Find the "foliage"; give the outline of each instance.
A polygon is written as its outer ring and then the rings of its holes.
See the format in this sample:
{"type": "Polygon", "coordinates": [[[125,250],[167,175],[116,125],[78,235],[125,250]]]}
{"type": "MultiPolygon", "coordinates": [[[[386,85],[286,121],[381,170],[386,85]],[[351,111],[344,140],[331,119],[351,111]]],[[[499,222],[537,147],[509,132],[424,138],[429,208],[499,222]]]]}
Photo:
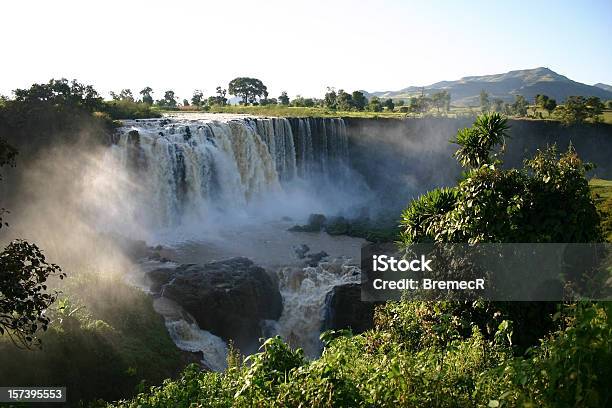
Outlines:
{"type": "Polygon", "coordinates": [[[203,105],[204,101],[204,95],[202,91],[200,90],[194,90],[193,95],[191,99],[191,105],[195,106],[199,106],[203,105]]]}
{"type": "MultiPolygon", "coordinates": [[[[45,314],[46,309],[56,300],[58,292],[47,291],[47,280],[51,275],[62,279],[66,276],[57,265],[48,263],[41,250],[35,245],[22,240],[14,240],[0,254],[0,336],[7,335],[15,346],[28,348],[34,345],[39,345],[41,341],[37,338],[38,332],[47,330],[50,320],[45,314]]],[[[0,137],[0,167],[7,165],[14,166],[18,151],[0,137]]],[[[6,210],[0,207],[0,228],[4,225],[1,217],[6,210]]]]}
{"type": "MultiPolygon", "coordinates": [[[[4,166],[15,167],[15,160],[17,156],[18,152],[13,146],[9,144],[0,136],[0,168],[4,166]]],[[[2,216],[6,211],[4,208],[0,207],[0,229],[4,226],[8,226],[7,222],[3,222],[2,216]]],[[[2,174],[0,171],[0,181],[2,181],[2,174]]]]}
{"type": "Polygon", "coordinates": [[[547,95],[537,94],[535,100],[535,105],[547,111],[549,116],[550,116],[557,106],[556,100],[548,97],[547,95]]]}
{"type": "Polygon", "coordinates": [[[226,96],[227,94],[227,90],[222,88],[223,87],[218,86],[216,89],[216,96],[210,96],[207,101],[208,105],[204,108],[208,108],[213,105],[222,106],[228,105],[227,104],[227,100],[226,96]]]}
{"type": "Polygon", "coordinates": [[[527,115],[528,107],[528,103],[526,99],[521,95],[517,95],[516,94],[514,103],[511,106],[511,112],[515,115],[521,117],[523,117],[527,115]]]}
{"type": "Polygon", "coordinates": [[[383,106],[380,101],[378,97],[372,97],[369,102],[368,105],[368,110],[374,112],[380,112],[383,110],[383,106]]]}
{"type": "MultiPolygon", "coordinates": [[[[231,356],[226,373],[205,373],[189,368],[178,381],[166,381],[162,387],[154,387],[131,400],[116,402],[115,407],[213,406],[252,407],[301,406],[324,407],[368,407],[579,406],[607,406],[610,402],[609,378],[612,365],[611,321],[612,311],[610,304],[555,305],[551,303],[520,305],[485,302],[424,302],[403,300],[379,306],[375,314],[376,328],[355,336],[345,332],[336,337],[324,333],[325,348],[321,358],[306,362],[300,350],[292,350],[278,338],[266,340],[260,353],[245,360],[231,356]],[[517,332],[537,334],[525,341],[517,332]],[[545,318],[555,310],[559,311],[550,319],[545,318]],[[517,349],[516,339],[524,346],[517,349]],[[532,346],[523,354],[526,345],[532,346]]],[[[521,169],[501,170],[489,151],[502,141],[507,127],[503,118],[492,114],[479,120],[472,129],[475,140],[461,144],[461,157],[478,158],[464,161],[470,169],[456,187],[431,191],[413,202],[402,215],[403,241],[410,242],[432,240],[447,242],[560,242],[564,238],[577,242],[589,242],[598,238],[597,223],[584,174],[587,168],[571,149],[560,157],[554,148],[540,152],[521,169]],[[561,210],[543,207],[553,201],[561,205],[561,210]]]]}
{"type": "Polygon", "coordinates": [[[392,99],[390,97],[383,102],[383,106],[389,111],[393,111],[395,107],[395,105],[392,99]]]}
{"type": "Polygon", "coordinates": [[[608,180],[596,179],[595,178],[590,180],[589,185],[591,189],[594,202],[600,215],[601,221],[602,233],[607,242],[612,242],[612,181],[608,180]]]}
{"type": "Polygon", "coordinates": [[[402,214],[401,221],[402,228],[401,237],[404,242],[431,242],[435,241],[439,223],[444,222],[445,215],[456,206],[458,193],[456,189],[452,188],[442,188],[433,190],[412,201],[402,214]]]}
{"type": "Polygon", "coordinates": [[[351,98],[353,107],[357,110],[360,111],[364,110],[368,102],[367,99],[363,93],[364,92],[358,91],[353,91],[351,98]]]}
{"type": "Polygon", "coordinates": [[[120,99],[116,100],[103,102],[103,106],[101,107],[101,111],[109,115],[110,118],[119,120],[124,119],[139,119],[160,117],[161,115],[157,112],[151,109],[151,105],[144,102],[138,102],[128,99],[120,99]]]}
{"type": "Polygon", "coordinates": [[[600,219],[590,193],[585,174],[591,167],[581,161],[572,147],[565,153],[560,155],[554,146],[539,152],[531,159],[526,161],[523,169],[502,169],[498,166],[501,162],[492,160],[490,151],[504,140],[507,127],[505,119],[495,113],[479,117],[473,127],[458,131],[456,142],[460,147],[455,155],[463,166],[473,167],[455,188],[430,192],[413,201],[402,215],[402,240],[404,244],[426,241],[457,242],[596,242],[601,239],[599,223],[600,219]]]}
{"type": "Polygon", "coordinates": [[[582,96],[569,96],[563,105],[557,107],[555,111],[555,115],[563,124],[570,125],[583,123],[588,119],[594,121],[598,121],[600,116],[603,112],[604,106],[600,99],[596,97],[586,98],[582,96]]]}
{"type": "Polygon", "coordinates": [[[504,145],[509,127],[506,118],[496,112],[491,114],[485,114],[478,117],[471,128],[464,128],[459,131],[454,142],[460,146],[459,150],[454,154],[457,158],[462,166],[476,168],[486,164],[493,164],[493,158],[491,154],[492,149],[498,145],[504,145]]]}
{"type": "Polygon", "coordinates": [[[481,111],[484,113],[490,111],[491,105],[488,93],[483,90],[480,91],[479,98],[481,111]]]}
{"type": "Polygon", "coordinates": [[[164,98],[159,100],[155,102],[155,105],[160,108],[167,109],[176,109],[177,107],[177,99],[174,91],[172,90],[167,90],[164,94],[164,98]]]}
{"type": "Polygon", "coordinates": [[[89,111],[94,111],[100,106],[102,99],[92,85],[85,85],[74,80],[70,83],[67,79],[63,78],[58,80],[52,79],[46,84],[41,84],[35,83],[28,89],[18,89],[14,90],[15,97],[14,101],[19,104],[36,106],[44,104],[53,106],[57,109],[70,108],[82,108],[89,111]]]}
{"type": "Polygon", "coordinates": [[[50,318],[44,314],[46,310],[56,299],[59,292],[47,292],[47,280],[51,275],[62,279],[66,276],[57,265],[48,263],[42,252],[36,245],[21,240],[17,240],[10,243],[0,254],[0,336],[5,334],[9,336],[15,345],[27,348],[34,344],[39,345],[36,336],[39,330],[46,331],[49,325],[50,318]]]}
{"type": "Polygon", "coordinates": [[[163,319],[155,311],[150,296],[126,284],[121,277],[103,277],[88,271],[79,271],[63,281],[63,293],[46,313],[51,319],[48,330],[41,335],[42,345],[41,349],[23,350],[17,349],[6,339],[0,338],[0,383],[27,386],[67,386],[70,406],[78,406],[79,400],[90,401],[101,398],[109,400],[132,396],[146,384],[160,384],[166,378],[175,376],[185,365],[186,360],[176,347],[167,332],[163,319]]]}
{"type": "Polygon", "coordinates": [[[131,400],[116,402],[115,407],[157,407],[180,406],[243,407],[309,406],[316,407],[402,407],[545,406],[605,406],[611,400],[607,381],[611,371],[610,317],[610,305],[579,305],[561,315],[565,325],[524,356],[514,357],[508,339],[512,331],[512,324],[504,319],[498,322],[489,338],[470,320],[456,314],[450,303],[397,302],[378,309],[376,329],[355,336],[344,335],[328,341],[322,357],[311,362],[303,362],[300,350],[292,351],[278,339],[269,339],[266,348],[253,357],[253,362],[233,365],[223,374],[199,372],[193,367],[187,369],[178,381],[166,381],[162,387],[154,387],[131,400]]]}
{"type": "Polygon", "coordinates": [[[440,91],[435,93],[431,97],[432,102],[433,106],[437,109],[438,113],[441,111],[448,112],[450,109],[451,94],[447,91],[440,91]]]}
{"type": "Polygon", "coordinates": [[[153,89],[150,87],[146,87],[139,92],[139,93],[142,97],[142,102],[146,104],[151,105],[154,103],[152,95],[153,89]]]}
{"type": "Polygon", "coordinates": [[[286,106],[288,106],[290,102],[290,100],[286,91],[283,91],[279,97],[278,96],[278,101],[281,105],[286,106]]]}
{"type": "Polygon", "coordinates": [[[230,94],[242,98],[242,102],[245,106],[249,103],[254,103],[258,97],[262,97],[267,98],[267,88],[260,79],[245,77],[238,77],[231,81],[228,86],[228,90],[230,94]]]}
{"type": "Polygon", "coordinates": [[[349,111],[352,109],[353,105],[352,95],[348,93],[347,94],[344,90],[340,89],[337,94],[336,99],[336,106],[338,110],[345,111],[349,111]]]}
{"type": "Polygon", "coordinates": [[[326,108],[335,110],[337,107],[337,94],[334,88],[332,88],[328,87],[326,92],[324,96],[324,105],[326,108]]]}

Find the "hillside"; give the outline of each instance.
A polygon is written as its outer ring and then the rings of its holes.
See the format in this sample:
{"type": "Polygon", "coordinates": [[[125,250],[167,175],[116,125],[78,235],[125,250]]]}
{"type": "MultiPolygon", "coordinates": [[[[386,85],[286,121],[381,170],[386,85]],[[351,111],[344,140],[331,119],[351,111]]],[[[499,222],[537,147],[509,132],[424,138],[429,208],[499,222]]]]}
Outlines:
{"type": "Polygon", "coordinates": [[[594,85],[594,86],[604,90],[612,92],[612,85],[610,85],[602,83],[598,83],[594,85]]]}
{"type": "Polygon", "coordinates": [[[399,99],[417,95],[423,92],[429,94],[443,90],[449,91],[451,95],[451,104],[459,106],[479,105],[480,90],[485,90],[489,95],[490,99],[499,98],[507,102],[513,102],[515,95],[521,94],[532,102],[537,94],[545,94],[561,102],[571,95],[595,96],[605,100],[612,99],[612,88],[604,83],[593,86],[574,81],[545,67],[532,69],[511,71],[506,73],[482,76],[473,76],[465,77],[455,81],[442,81],[423,87],[411,86],[397,91],[377,92],[369,93],[368,96],[377,96],[383,98],[399,99]]]}

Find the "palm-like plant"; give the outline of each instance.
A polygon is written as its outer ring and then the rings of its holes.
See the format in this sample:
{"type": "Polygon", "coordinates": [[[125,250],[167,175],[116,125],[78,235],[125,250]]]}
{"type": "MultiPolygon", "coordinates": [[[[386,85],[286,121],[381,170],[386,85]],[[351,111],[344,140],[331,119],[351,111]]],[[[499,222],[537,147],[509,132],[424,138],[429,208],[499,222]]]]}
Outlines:
{"type": "Polygon", "coordinates": [[[502,146],[502,151],[505,144],[505,138],[508,137],[507,131],[509,127],[507,123],[507,119],[499,113],[485,113],[477,118],[472,127],[459,130],[456,137],[452,142],[457,143],[460,147],[454,155],[463,167],[468,167],[477,168],[487,164],[493,164],[497,154],[491,154],[493,148],[498,145],[502,146]]]}

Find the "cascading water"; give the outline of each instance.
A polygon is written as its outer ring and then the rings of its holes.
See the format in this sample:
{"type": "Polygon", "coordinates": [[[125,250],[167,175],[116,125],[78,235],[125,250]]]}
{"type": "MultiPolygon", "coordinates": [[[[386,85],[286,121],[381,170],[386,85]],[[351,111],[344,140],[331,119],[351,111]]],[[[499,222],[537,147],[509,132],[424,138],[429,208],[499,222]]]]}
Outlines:
{"type": "Polygon", "coordinates": [[[313,358],[320,354],[322,344],[319,338],[319,333],[324,317],[324,305],[326,296],[334,286],[359,281],[359,268],[351,264],[352,259],[336,259],[331,262],[322,262],[316,267],[284,267],[279,270],[279,284],[284,303],[284,311],[277,325],[277,332],[291,345],[296,345],[303,348],[306,356],[313,358]]]}
{"type": "Polygon", "coordinates": [[[243,208],[251,201],[280,189],[298,179],[307,182],[319,183],[332,180],[341,186],[348,164],[348,142],[343,119],[294,118],[233,118],[223,121],[214,120],[209,117],[201,119],[180,118],[173,118],[126,121],[118,133],[118,139],[114,149],[121,163],[135,172],[135,181],[140,187],[140,199],[151,219],[147,220],[152,226],[173,226],[180,224],[182,216],[186,214],[205,216],[212,209],[243,208]]]}
{"type": "MultiPolygon", "coordinates": [[[[135,208],[143,210],[132,215],[153,229],[185,229],[185,224],[196,225],[204,236],[191,241],[191,249],[194,241],[214,237],[244,255],[271,257],[271,250],[283,261],[255,260],[278,273],[284,311],[278,322],[268,322],[267,334],[280,334],[292,344],[304,348],[308,356],[315,357],[320,351],[319,332],[323,318],[322,313],[326,294],[336,285],[356,280],[355,268],[344,259],[305,268],[286,254],[290,247],[281,250],[277,243],[271,248],[266,243],[275,242],[280,233],[287,234],[287,226],[282,226],[268,238],[251,225],[255,238],[241,226],[238,233],[230,232],[229,222],[253,203],[263,199],[277,221],[288,206],[300,204],[307,213],[322,210],[307,201],[329,196],[329,201],[336,203],[348,201],[338,193],[345,192],[350,179],[348,171],[348,142],[343,119],[222,117],[210,115],[198,118],[183,116],[155,119],[125,121],[111,152],[133,176],[135,208]],[[210,220],[223,219],[221,230],[213,230],[210,220]]],[[[164,316],[168,330],[178,347],[187,351],[202,351],[205,365],[217,370],[222,369],[227,350],[221,339],[199,328],[178,305],[165,302],[163,296],[155,302],[157,311],[164,316]]],[[[206,260],[224,255],[208,249],[206,260]]],[[[297,237],[279,239],[287,244],[290,239],[306,239],[297,237]]],[[[271,225],[270,221],[260,220],[260,224],[271,225]]],[[[308,237],[316,241],[324,242],[321,238],[308,237]]],[[[326,250],[334,250],[327,242],[326,250]]]]}

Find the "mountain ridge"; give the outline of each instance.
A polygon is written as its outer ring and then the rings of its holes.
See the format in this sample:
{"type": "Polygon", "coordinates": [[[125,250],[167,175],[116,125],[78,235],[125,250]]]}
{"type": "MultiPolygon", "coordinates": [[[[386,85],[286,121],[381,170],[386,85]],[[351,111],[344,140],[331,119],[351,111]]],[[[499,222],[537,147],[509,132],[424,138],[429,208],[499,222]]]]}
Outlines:
{"type": "Polygon", "coordinates": [[[612,86],[601,83],[596,84],[592,86],[572,80],[546,67],[539,67],[534,69],[514,70],[505,73],[477,76],[467,76],[454,81],[440,81],[427,86],[411,86],[395,91],[365,92],[368,97],[376,96],[380,98],[405,99],[422,93],[429,94],[445,90],[451,94],[451,104],[458,106],[474,106],[479,105],[479,95],[482,90],[488,93],[490,101],[498,98],[506,102],[513,102],[516,95],[523,95],[528,101],[533,102],[537,94],[545,94],[561,103],[569,96],[578,95],[587,97],[595,96],[605,100],[612,99],[612,86]]]}

